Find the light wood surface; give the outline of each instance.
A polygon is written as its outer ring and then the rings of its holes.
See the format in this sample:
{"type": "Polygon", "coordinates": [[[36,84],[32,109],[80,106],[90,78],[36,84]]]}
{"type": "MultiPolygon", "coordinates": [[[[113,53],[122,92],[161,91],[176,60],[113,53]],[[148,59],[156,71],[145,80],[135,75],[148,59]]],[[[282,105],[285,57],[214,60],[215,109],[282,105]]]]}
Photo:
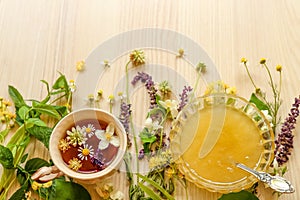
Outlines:
{"type": "MultiPolygon", "coordinates": [[[[51,83],[58,75],[57,71],[62,72],[69,79],[76,79],[79,73],[74,69],[77,61],[84,60],[97,46],[113,36],[129,30],[151,27],[173,30],[189,37],[201,46],[207,53],[215,64],[222,79],[229,84],[237,87],[238,94],[247,98],[252,90],[252,85],[248,80],[244,69],[240,64],[240,57],[246,57],[256,80],[262,85],[267,85],[265,73],[261,73],[259,62],[261,57],[267,58],[269,66],[275,66],[280,63],[283,67],[283,83],[282,94],[283,102],[280,112],[284,118],[295,97],[300,95],[300,36],[300,0],[281,1],[277,0],[251,0],[228,0],[224,1],[214,0],[207,1],[187,0],[176,1],[172,0],[119,0],[106,1],[102,0],[77,1],[67,0],[28,0],[24,1],[10,0],[0,0],[0,95],[8,98],[7,85],[13,85],[27,98],[42,98],[46,92],[39,80],[44,79],[51,83]]],[[[288,170],[286,177],[295,185],[296,193],[281,196],[280,200],[295,200],[300,199],[300,183],[298,179],[300,172],[300,127],[298,124],[295,132],[294,150],[288,165],[288,170]]],[[[216,199],[221,195],[198,189],[190,183],[189,188],[190,199],[216,199]]],[[[28,149],[31,158],[38,156],[49,160],[49,154],[40,142],[32,142],[28,149]]],[[[260,199],[265,200],[275,199],[269,190],[261,189],[260,199]]],[[[126,191],[125,178],[121,176],[119,189],[126,191]]],[[[180,194],[181,188],[176,194],[178,200],[183,198],[180,194]]],[[[10,194],[18,187],[16,182],[10,194]]],[[[96,194],[92,191],[93,199],[97,199],[96,194]]]]}

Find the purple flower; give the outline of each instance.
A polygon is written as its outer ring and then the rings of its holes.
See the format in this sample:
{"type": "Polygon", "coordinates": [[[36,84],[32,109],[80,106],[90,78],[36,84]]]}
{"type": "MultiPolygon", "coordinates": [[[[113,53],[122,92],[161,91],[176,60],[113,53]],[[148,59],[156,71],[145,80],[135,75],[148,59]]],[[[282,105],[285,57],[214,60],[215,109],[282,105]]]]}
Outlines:
{"type": "Polygon", "coordinates": [[[122,124],[123,125],[127,135],[128,147],[132,146],[131,145],[130,139],[129,136],[129,128],[131,112],[131,105],[126,103],[123,101],[122,100],[120,107],[121,112],[120,110],[120,112],[119,119],[122,124]]]}
{"type": "Polygon", "coordinates": [[[188,86],[184,86],[184,88],[181,94],[179,94],[180,98],[180,102],[178,106],[178,111],[181,111],[188,101],[188,97],[190,92],[192,91],[192,87],[188,86]]]}
{"type": "Polygon", "coordinates": [[[142,81],[140,82],[145,83],[145,86],[149,95],[150,99],[150,109],[152,109],[156,107],[157,105],[156,100],[156,96],[157,90],[151,76],[149,74],[142,72],[138,72],[138,73],[133,79],[131,83],[134,85],[139,81],[142,81]]]}
{"type": "Polygon", "coordinates": [[[295,98],[295,101],[293,105],[292,103],[292,107],[288,116],[283,124],[281,128],[281,131],[277,138],[275,142],[275,148],[274,155],[275,153],[275,158],[278,164],[278,166],[280,166],[284,164],[289,160],[289,156],[291,155],[291,151],[293,148],[293,140],[294,136],[292,132],[295,127],[296,119],[299,115],[300,95],[299,98],[295,98]]]}
{"type": "Polygon", "coordinates": [[[139,152],[138,157],[139,160],[142,160],[145,156],[144,148],[143,150],[142,148],[139,152]]]}

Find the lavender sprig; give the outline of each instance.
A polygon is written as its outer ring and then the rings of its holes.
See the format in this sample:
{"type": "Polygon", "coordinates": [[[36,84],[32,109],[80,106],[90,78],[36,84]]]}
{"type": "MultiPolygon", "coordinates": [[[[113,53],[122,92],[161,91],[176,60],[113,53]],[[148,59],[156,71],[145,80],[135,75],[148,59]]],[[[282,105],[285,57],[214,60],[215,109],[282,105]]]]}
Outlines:
{"type": "Polygon", "coordinates": [[[180,98],[180,102],[178,106],[178,111],[181,111],[186,104],[187,104],[188,100],[189,93],[193,90],[192,87],[188,86],[184,86],[184,88],[181,94],[179,94],[180,98]]]}
{"type": "Polygon", "coordinates": [[[131,112],[131,105],[126,103],[123,101],[122,100],[120,107],[121,113],[120,111],[119,119],[122,124],[123,125],[127,135],[128,147],[132,146],[131,145],[130,139],[129,136],[129,128],[131,112]]]}
{"type": "Polygon", "coordinates": [[[278,164],[278,166],[282,166],[284,164],[289,160],[289,156],[291,155],[291,151],[293,148],[293,140],[294,136],[292,132],[294,128],[295,130],[296,119],[299,115],[300,97],[299,95],[299,98],[295,98],[295,101],[293,105],[292,103],[292,107],[288,116],[283,124],[281,128],[281,132],[278,136],[276,141],[275,142],[276,147],[275,148],[274,155],[275,153],[275,158],[278,164]]]}
{"type": "Polygon", "coordinates": [[[152,76],[149,75],[149,74],[142,72],[138,72],[138,73],[133,79],[131,83],[134,85],[139,81],[142,81],[140,82],[145,83],[145,86],[149,95],[150,99],[150,109],[152,109],[156,107],[157,106],[156,97],[157,93],[157,89],[155,87],[154,81],[152,80],[152,76]]]}

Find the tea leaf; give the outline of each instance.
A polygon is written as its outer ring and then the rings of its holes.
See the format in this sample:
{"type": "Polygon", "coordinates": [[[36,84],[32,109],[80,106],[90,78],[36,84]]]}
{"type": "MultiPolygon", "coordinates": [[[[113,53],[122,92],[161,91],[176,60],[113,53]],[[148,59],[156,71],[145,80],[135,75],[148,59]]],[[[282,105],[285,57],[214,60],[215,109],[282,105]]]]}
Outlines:
{"type": "Polygon", "coordinates": [[[64,200],[68,199],[73,200],[77,199],[84,200],[89,200],[92,198],[91,197],[87,190],[82,186],[76,183],[72,182],[67,182],[63,180],[59,179],[56,179],[53,181],[53,185],[50,192],[49,196],[49,200],[64,200]]]}
{"type": "Polygon", "coordinates": [[[0,162],[4,168],[9,169],[13,168],[14,167],[13,160],[14,159],[13,156],[12,152],[7,148],[2,145],[0,145],[0,162]]]}
{"type": "Polygon", "coordinates": [[[259,200],[254,194],[244,190],[241,191],[236,193],[223,194],[218,200],[259,200]]]}
{"type": "Polygon", "coordinates": [[[28,113],[30,109],[26,106],[22,106],[18,111],[18,113],[19,117],[23,120],[26,120],[28,117],[28,113]]]}
{"type": "Polygon", "coordinates": [[[46,166],[50,166],[50,164],[46,161],[42,159],[38,158],[34,158],[29,160],[28,160],[25,165],[25,169],[28,173],[32,174],[40,168],[46,166]]]}
{"type": "Polygon", "coordinates": [[[36,126],[36,125],[32,127],[27,129],[28,132],[33,136],[40,141],[48,148],[49,146],[49,142],[50,136],[52,132],[52,128],[51,128],[44,126],[36,126]]]}
{"type": "Polygon", "coordinates": [[[26,104],[22,96],[18,91],[17,89],[12,86],[9,86],[9,87],[8,91],[11,98],[14,103],[15,107],[18,108],[22,107],[22,106],[26,105],[26,104]]]}

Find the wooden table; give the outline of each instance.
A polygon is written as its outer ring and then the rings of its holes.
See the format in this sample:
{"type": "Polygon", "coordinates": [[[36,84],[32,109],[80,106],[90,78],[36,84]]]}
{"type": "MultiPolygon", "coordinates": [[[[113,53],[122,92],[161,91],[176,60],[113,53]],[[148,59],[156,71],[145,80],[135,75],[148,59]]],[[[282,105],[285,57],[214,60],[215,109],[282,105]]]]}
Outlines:
{"type": "MultiPolygon", "coordinates": [[[[256,80],[262,85],[266,85],[266,75],[261,72],[259,61],[261,57],[266,57],[269,66],[275,66],[280,63],[283,67],[283,82],[282,95],[283,101],[280,114],[285,117],[295,97],[300,95],[299,79],[300,75],[300,62],[300,1],[296,0],[282,1],[267,0],[263,1],[256,0],[250,1],[243,0],[237,1],[219,1],[215,0],[207,1],[185,0],[187,1],[155,0],[150,1],[138,0],[109,1],[97,0],[84,1],[34,0],[21,1],[13,0],[0,0],[0,95],[8,99],[7,85],[14,85],[27,98],[41,99],[45,94],[45,90],[40,82],[42,78],[52,83],[58,76],[58,71],[64,73],[68,79],[76,79],[79,74],[75,69],[76,61],[85,60],[95,47],[115,35],[131,30],[151,27],[175,31],[193,40],[205,50],[215,65],[222,79],[230,85],[237,87],[238,94],[247,98],[252,90],[252,85],[248,80],[244,69],[240,64],[241,57],[246,57],[256,80]]],[[[295,185],[296,193],[280,196],[281,200],[300,199],[300,185],[298,180],[300,168],[300,141],[298,136],[300,128],[298,124],[295,132],[294,151],[288,164],[288,170],[286,177],[295,185]]],[[[216,199],[221,195],[201,190],[190,184],[189,189],[190,199],[216,199]]],[[[33,142],[29,146],[30,158],[39,156],[49,160],[49,154],[40,142],[33,142]]],[[[271,191],[262,189],[260,199],[276,199],[270,195],[271,191]]],[[[118,189],[126,191],[126,184],[121,184],[118,189]]],[[[158,62],[165,60],[157,58],[158,62]]],[[[16,183],[12,188],[18,188],[16,183]]],[[[97,199],[95,193],[92,199],[97,199]]],[[[110,81],[114,81],[114,75],[110,81]]],[[[121,179],[125,183],[125,177],[121,179]]]]}

